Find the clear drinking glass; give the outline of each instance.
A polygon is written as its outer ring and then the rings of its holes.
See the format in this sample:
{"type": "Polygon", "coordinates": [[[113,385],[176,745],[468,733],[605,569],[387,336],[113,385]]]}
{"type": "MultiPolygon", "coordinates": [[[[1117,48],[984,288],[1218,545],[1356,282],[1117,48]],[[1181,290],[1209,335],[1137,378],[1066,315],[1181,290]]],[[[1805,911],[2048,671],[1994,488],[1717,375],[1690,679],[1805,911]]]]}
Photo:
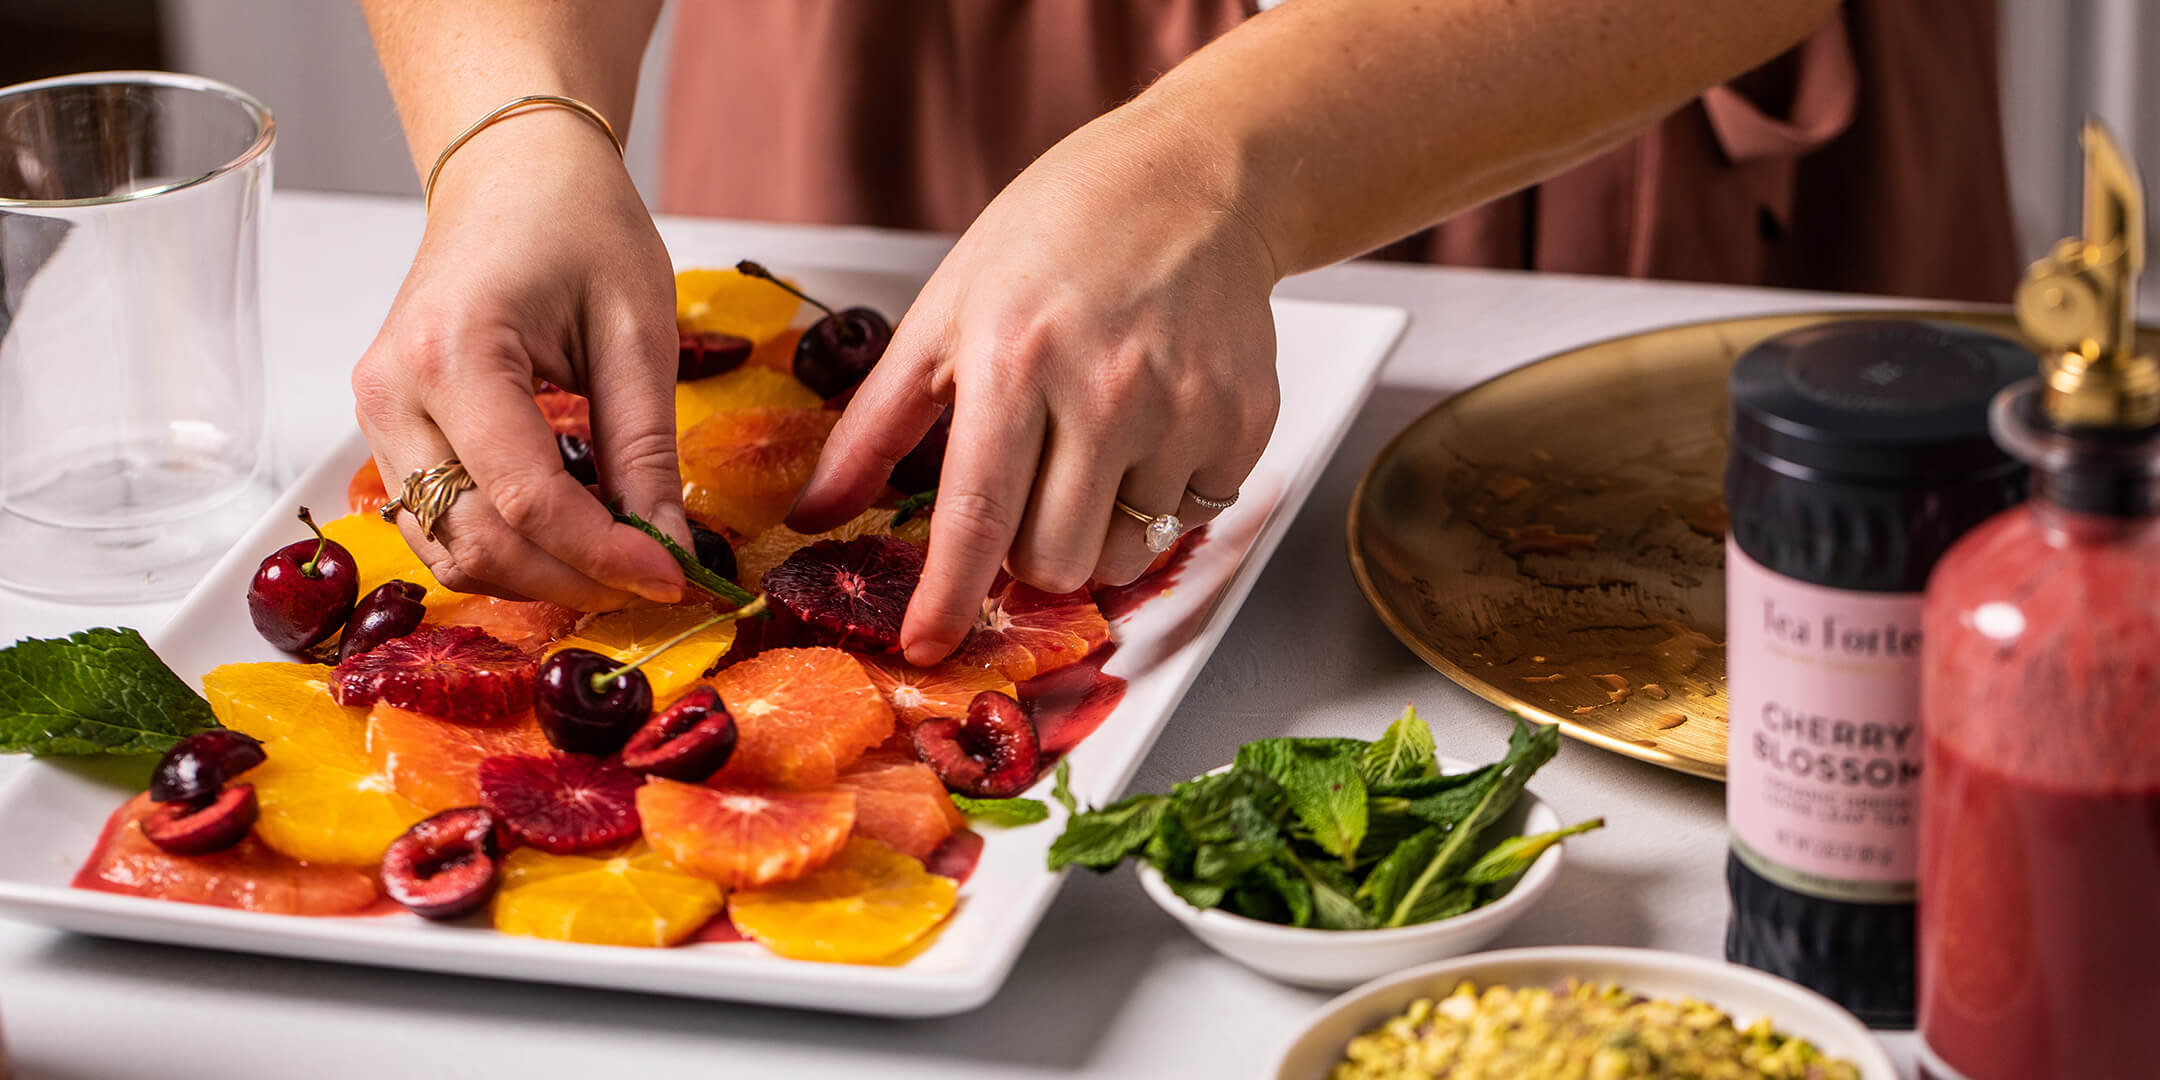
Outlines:
{"type": "Polygon", "coordinates": [[[0,585],[68,600],[142,601],[182,592],[269,505],[273,475],[260,337],[260,223],[271,188],[273,119],[259,100],[209,79],[157,72],[102,72],[48,79],[0,89],[0,585]]]}

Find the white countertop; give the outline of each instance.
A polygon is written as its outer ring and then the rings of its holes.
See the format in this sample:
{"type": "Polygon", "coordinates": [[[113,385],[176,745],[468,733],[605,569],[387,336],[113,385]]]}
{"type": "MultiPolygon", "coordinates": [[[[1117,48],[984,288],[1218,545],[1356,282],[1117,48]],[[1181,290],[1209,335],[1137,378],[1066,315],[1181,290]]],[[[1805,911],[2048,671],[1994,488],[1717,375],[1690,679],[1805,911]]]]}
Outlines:
{"type": "MultiPolygon", "coordinates": [[[[932,1021],[880,1020],[266,958],[75,937],[0,919],[0,1022],[21,1080],[453,1077],[1119,1077],[1259,1076],[1284,1038],[1326,996],[1272,983],[1206,950],[1146,899],[1128,870],[1104,877],[1074,872],[999,997],[977,1013],[932,1021]]],[[[1358,264],[1292,279],[1283,295],[1399,305],[1414,319],[1375,393],[1252,595],[1134,782],[1152,791],[1226,761],[1242,741],[1278,734],[1371,734],[1412,700],[1432,722],[1441,752],[1484,761],[1505,739],[1504,715],[1424,666],[1386,631],[1356,590],[1345,560],[1343,524],[1353,484],[1387,439],[1450,392],[1553,351],[1649,327],[1722,316],[1881,303],[1804,293],[1358,264]]],[[[1555,890],[1494,946],[1611,943],[1719,956],[1726,913],[1722,787],[1570,742],[1533,785],[1567,817],[1604,815],[1609,827],[1573,846],[1555,890]]],[[[346,371],[374,336],[422,229],[418,202],[279,192],[271,204],[264,302],[272,400],[288,477],[352,422],[346,371]]],[[[679,262],[717,264],[735,259],[927,273],[948,241],[920,234],[669,219],[661,227],[679,262]]],[[[158,626],[174,605],[70,606],[0,592],[0,643],[98,625],[158,626]]],[[[1885,1039],[1909,1064],[1911,1037],[1885,1039]]],[[[23,763],[0,758],[0,779],[23,763]]]]}

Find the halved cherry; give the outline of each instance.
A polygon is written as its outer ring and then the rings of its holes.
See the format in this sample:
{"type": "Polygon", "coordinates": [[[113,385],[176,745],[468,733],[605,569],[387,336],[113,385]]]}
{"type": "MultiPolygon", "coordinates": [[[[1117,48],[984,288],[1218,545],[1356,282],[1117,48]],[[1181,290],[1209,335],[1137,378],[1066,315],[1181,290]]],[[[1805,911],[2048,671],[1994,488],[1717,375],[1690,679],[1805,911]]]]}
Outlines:
{"type": "Polygon", "coordinates": [[[164,803],[140,822],[146,838],[162,850],[175,855],[202,855],[229,849],[246,837],[258,819],[259,809],[253,785],[241,784],[226,787],[215,794],[193,800],[164,803]]]}
{"type": "Polygon", "coordinates": [[[458,918],[487,904],[499,885],[502,846],[497,818],[483,807],[465,807],[444,811],[417,823],[390,845],[382,857],[381,876],[384,891],[394,902],[425,918],[438,920],[458,918]]]}
{"type": "Polygon", "coordinates": [[[738,728],[713,685],[698,684],[683,694],[635,733],[622,750],[622,764],[634,771],[692,783],[703,781],[725,766],[738,741],[738,728]]]}
{"type": "Polygon", "coordinates": [[[976,694],[964,719],[931,719],[916,726],[913,737],[918,757],[936,772],[949,789],[980,798],[1014,797],[1035,781],[1040,759],[1039,733],[1014,697],[991,689],[976,694]]]}

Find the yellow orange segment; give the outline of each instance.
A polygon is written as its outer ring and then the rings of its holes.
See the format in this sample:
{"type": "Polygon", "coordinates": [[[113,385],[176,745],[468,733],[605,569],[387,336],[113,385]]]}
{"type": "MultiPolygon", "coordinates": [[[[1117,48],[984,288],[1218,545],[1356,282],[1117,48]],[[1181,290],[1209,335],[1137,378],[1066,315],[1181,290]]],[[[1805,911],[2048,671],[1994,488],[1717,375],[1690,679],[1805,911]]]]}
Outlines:
{"type": "Polygon", "coordinates": [[[690,269],[678,271],[675,277],[678,327],[685,330],[731,334],[756,343],[774,338],[790,326],[801,304],[797,298],[774,283],[727,269],[690,269]]]}
{"type": "MultiPolygon", "coordinates": [[[[566,648],[583,648],[626,662],[642,657],[658,646],[711,618],[716,612],[704,603],[668,606],[632,608],[590,617],[574,634],[555,643],[551,652],[566,648]]],[[[655,705],[662,708],[700,678],[733,644],[738,627],[731,621],[702,629],[641,666],[652,688],[655,705]]]]}
{"type": "Polygon", "coordinates": [[[746,588],[755,589],[761,585],[763,575],[803,547],[821,540],[848,540],[870,535],[890,534],[893,510],[873,507],[830,531],[818,534],[802,534],[779,524],[735,546],[738,569],[737,581],[746,588]]]}
{"type": "Polygon", "coordinates": [[[678,440],[686,509],[692,518],[710,528],[725,529],[751,537],[779,523],[810,476],[839,413],[821,408],[782,408],[759,406],[719,413],[684,432],[678,440]]]}
{"type": "Polygon", "coordinates": [[[554,855],[531,848],[518,848],[505,857],[500,889],[491,906],[495,929],[514,935],[575,943],[660,948],[681,943],[723,910],[724,894],[714,882],[683,873],[645,843],[634,843],[622,851],[575,855],[554,855]]]}
{"type": "Polygon", "coordinates": [[[645,840],[682,870],[730,888],[750,887],[795,879],[823,864],[844,846],[855,822],[854,793],[835,789],[799,792],[731,786],[703,786],[653,778],[638,790],[637,803],[645,840]]]}
{"type": "Polygon", "coordinates": [[[697,424],[717,414],[751,407],[818,408],[824,403],[816,393],[790,375],[761,366],[745,366],[728,372],[675,384],[676,431],[679,436],[697,424]]]}
{"type": "Polygon", "coordinates": [[[789,328],[770,339],[756,343],[746,364],[762,367],[792,376],[795,353],[805,328],[789,328]]]}
{"type": "Polygon", "coordinates": [[[910,729],[928,719],[964,717],[975,694],[992,690],[1017,697],[1015,683],[997,668],[969,663],[963,658],[949,659],[929,669],[917,667],[896,656],[864,656],[860,658],[869,677],[888,701],[901,725],[910,729]]]}
{"type": "Polygon", "coordinates": [[[819,788],[831,785],[841,770],[892,734],[895,724],[893,712],[854,656],[832,648],[770,649],[721,671],[712,681],[738,727],[738,744],[728,764],[716,778],[719,782],[797,788],[819,788]]]}
{"type": "Polygon", "coordinates": [[[321,527],[326,537],[344,546],[353,557],[358,572],[360,597],[394,578],[419,584],[426,591],[428,602],[448,593],[411,549],[396,526],[384,521],[376,512],[351,514],[325,523],[321,527]]]}
{"type": "Polygon", "coordinates": [[[924,937],[950,914],[957,903],[957,885],[949,878],[929,873],[921,863],[875,840],[858,836],[820,870],[796,881],[738,893],[731,900],[729,910],[737,929],[781,956],[803,960],[848,963],[875,963],[893,957],[924,937]]]}
{"type": "Polygon", "coordinates": [[[949,836],[967,823],[965,817],[955,807],[946,788],[935,772],[917,759],[876,752],[860,760],[842,772],[835,787],[852,792],[856,799],[855,835],[873,838],[912,858],[925,859],[949,836]]]}
{"type": "Polygon", "coordinates": [[[284,738],[325,752],[350,754],[364,746],[366,708],[341,706],[331,697],[329,685],[333,669],[323,665],[285,662],[231,663],[214,669],[203,677],[203,691],[221,725],[266,742],[284,738]]]}
{"type": "Polygon", "coordinates": [[[498,754],[544,756],[553,750],[530,711],[487,725],[458,724],[378,703],[367,716],[366,747],[374,769],[387,779],[393,791],[431,813],[481,803],[477,773],[480,762],[498,754]]]}

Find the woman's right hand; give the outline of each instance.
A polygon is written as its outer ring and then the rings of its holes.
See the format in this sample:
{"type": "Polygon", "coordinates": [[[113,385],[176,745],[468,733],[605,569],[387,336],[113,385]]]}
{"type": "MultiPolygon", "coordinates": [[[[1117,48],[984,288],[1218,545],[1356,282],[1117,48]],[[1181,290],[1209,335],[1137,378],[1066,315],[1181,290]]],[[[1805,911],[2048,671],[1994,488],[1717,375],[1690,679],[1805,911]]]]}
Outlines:
{"type": "Polygon", "coordinates": [[[420,250],[377,337],[351,375],[358,417],[388,491],[397,492],[407,474],[457,456],[475,481],[442,518],[434,541],[424,538],[410,513],[399,515],[400,531],[444,586],[516,599],[546,599],[588,611],[618,608],[635,596],[666,603],[681,598],[683,576],[665,549],[633,528],[615,522],[603,499],[616,500],[681,540],[689,539],[676,460],[672,389],[677,357],[671,261],[615,149],[595,126],[566,110],[544,109],[516,115],[481,132],[443,167],[420,250]],[[591,398],[592,446],[601,488],[598,498],[564,470],[552,431],[533,401],[536,377],[591,398]]]}

